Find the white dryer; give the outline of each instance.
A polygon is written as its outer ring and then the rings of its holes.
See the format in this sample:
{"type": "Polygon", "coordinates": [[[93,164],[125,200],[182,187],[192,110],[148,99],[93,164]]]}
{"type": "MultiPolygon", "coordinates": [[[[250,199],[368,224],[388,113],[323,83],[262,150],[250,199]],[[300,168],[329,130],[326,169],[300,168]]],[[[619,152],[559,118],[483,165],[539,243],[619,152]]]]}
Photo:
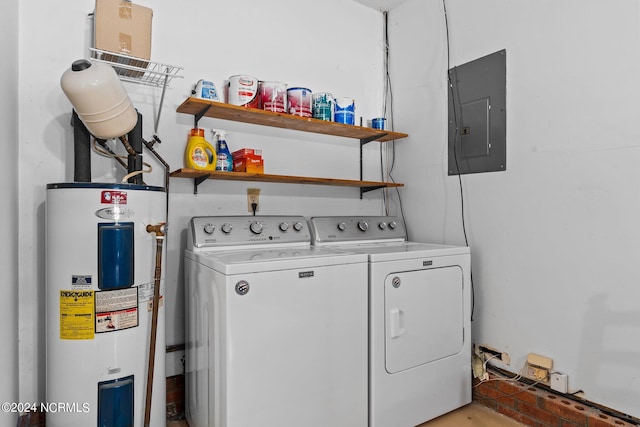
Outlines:
{"type": "Polygon", "coordinates": [[[221,217],[193,217],[189,223],[185,262],[187,330],[186,351],[186,414],[190,427],[243,427],[254,426],[277,427],[367,427],[367,257],[362,254],[351,254],[324,248],[311,247],[308,223],[304,217],[239,216],[221,217]]]}
{"type": "Polygon", "coordinates": [[[310,221],[315,246],[340,248],[346,251],[367,254],[369,262],[369,427],[413,427],[471,402],[470,250],[464,247],[408,242],[402,222],[396,217],[312,217],[310,221]]]}

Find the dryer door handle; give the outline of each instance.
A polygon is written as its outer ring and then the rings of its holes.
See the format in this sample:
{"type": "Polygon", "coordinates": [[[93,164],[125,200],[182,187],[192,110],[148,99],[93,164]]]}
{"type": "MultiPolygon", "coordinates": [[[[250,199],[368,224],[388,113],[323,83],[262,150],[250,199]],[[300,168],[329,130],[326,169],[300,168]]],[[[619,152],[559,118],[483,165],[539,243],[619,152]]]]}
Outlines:
{"type": "Polygon", "coordinates": [[[397,308],[392,308],[390,311],[390,315],[389,334],[391,339],[398,338],[405,333],[404,322],[404,311],[397,308]]]}

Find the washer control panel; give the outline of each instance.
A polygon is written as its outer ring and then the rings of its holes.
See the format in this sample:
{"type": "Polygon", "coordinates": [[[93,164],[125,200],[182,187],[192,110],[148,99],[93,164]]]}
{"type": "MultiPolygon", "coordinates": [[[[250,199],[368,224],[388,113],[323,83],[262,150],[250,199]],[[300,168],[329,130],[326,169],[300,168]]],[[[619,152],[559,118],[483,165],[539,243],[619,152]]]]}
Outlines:
{"type": "Polygon", "coordinates": [[[317,244],[319,243],[344,242],[371,240],[406,240],[406,233],[402,222],[398,217],[388,216],[375,216],[371,217],[349,216],[331,216],[327,217],[311,217],[310,222],[313,242],[317,244]]]}
{"type": "Polygon", "coordinates": [[[310,230],[306,219],[301,216],[203,216],[191,218],[189,225],[187,247],[198,248],[261,244],[310,243],[311,239],[310,230]]]}

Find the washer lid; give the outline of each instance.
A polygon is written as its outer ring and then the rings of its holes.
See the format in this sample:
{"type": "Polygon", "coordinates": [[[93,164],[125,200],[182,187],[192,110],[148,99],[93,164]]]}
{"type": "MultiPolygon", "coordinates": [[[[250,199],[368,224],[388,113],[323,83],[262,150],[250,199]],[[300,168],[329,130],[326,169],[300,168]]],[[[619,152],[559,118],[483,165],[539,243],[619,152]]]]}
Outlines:
{"type": "Polygon", "coordinates": [[[287,270],[293,270],[303,268],[339,265],[367,262],[367,257],[365,253],[360,254],[326,248],[306,247],[287,247],[268,249],[268,248],[204,252],[185,251],[185,256],[198,262],[209,268],[226,275],[235,274],[287,270]]]}

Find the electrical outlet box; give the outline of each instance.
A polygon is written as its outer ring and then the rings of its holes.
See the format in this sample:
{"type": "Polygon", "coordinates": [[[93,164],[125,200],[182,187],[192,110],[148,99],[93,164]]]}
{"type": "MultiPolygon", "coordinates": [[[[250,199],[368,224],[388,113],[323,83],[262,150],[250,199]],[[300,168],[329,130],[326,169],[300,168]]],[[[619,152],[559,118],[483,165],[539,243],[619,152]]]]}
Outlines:
{"type": "Polygon", "coordinates": [[[527,367],[527,377],[528,377],[537,381],[544,382],[548,381],[549,371],[546,369],[530,365],[530,366],[527,367]]]}
{"type": "Polygon", "coordinates": [[[553,360],[550,358],[532,353],[530,353],[527,358],[527,364],[547,369],[547,370],[551,370],[553,366],[553,360]]]}
{"type": "Polygon", "coordinates": [[[506,366],[510,365],[511,360],[509,354],[505,352],[502,352],[501,356],[501,360],[503,364],[508,365],[506,366]]]}
{"type": "Polygon", "coordinates": [[[260,189],[258,188],[248,188],[247,190],[247,194],[248,212],[252,212],[254,213],[259,211],[259,203],[260,189]],[[255,203],[255,207],[254,209],[254,205],[255,203]]]}
{"type": "Polygon", "coordinates": [[[561,393],[568,393],[568,375],[560,372],[553,372],[550,376],[550,388],[561,393]]]}
{"type": "Polygon", "coordinates": [[[527,358],[527,377],[542,383],[549,384],[549,374],[553,366],[553,360],[550,358],[532,353],[530,353],[527,358]]]}
{"type": "Polygon", "coordinates": [[[485,357],[485,360],[489,359],[493,360],[498,361],[506,365],[510,365],[510,358],[509,354],[505,352],[501,352],[492,347],[485,345],[474,345],[474,350],[476,354],[480,357],[485,357]]]}

